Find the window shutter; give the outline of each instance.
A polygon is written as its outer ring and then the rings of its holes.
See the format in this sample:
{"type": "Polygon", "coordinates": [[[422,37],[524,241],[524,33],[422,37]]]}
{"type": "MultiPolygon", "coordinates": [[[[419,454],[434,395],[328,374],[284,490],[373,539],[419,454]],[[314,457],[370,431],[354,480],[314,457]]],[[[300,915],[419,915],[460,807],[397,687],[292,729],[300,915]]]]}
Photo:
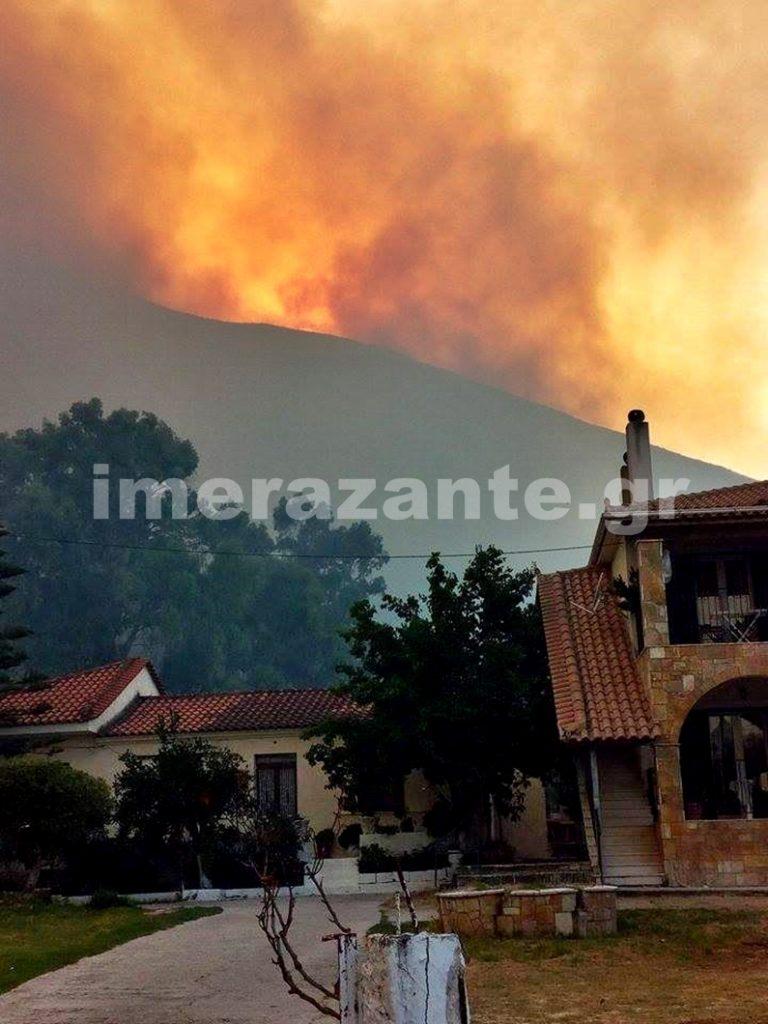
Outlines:
{"type": "Polygon", "coordinates": [[[276,777],[275,772],[271,766],[265,765],[257,768],[257,795],[259,806],[264,810],[272,810],[275,806],[277,797],[276,786],[276,777]]]}
{"type": "Polygon", "coordinates": [[[279,769],[279,778],[280,810],[288,816],[295,817],[297,813],[297,795],[296,766],[295,762],[282,764],[279,769]]]}

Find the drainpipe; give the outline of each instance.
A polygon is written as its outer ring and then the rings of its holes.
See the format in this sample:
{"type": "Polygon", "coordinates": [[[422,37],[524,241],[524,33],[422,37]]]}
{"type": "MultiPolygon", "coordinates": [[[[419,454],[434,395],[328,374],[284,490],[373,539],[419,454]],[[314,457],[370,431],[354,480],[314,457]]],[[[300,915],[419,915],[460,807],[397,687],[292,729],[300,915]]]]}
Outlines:
{"type": "Polygon", "coordinates": [[[604,876],[602,844],[602,812],[597,754],[594,746],[590,748],[589,755],[590,776],[594,817],[594,823],[599,868],[601,883],[604,876]]]}

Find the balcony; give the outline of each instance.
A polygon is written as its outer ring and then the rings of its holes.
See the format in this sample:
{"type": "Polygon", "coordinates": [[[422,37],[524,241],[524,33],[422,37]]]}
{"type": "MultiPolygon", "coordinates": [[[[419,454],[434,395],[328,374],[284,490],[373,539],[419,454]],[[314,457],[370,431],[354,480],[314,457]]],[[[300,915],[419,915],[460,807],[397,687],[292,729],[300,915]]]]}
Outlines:
{"type": "Polygon", "coordinates": [[[667,606],[670,640],[671,644],[748,644],[768,641],[768,575],[765,571],[765,556],[739,553],[731,555],[703,556],[673,559],[670,578],[667,583],[667,606]]]}
{"type": "Polygon", "coordinates": [[[748,594],[723,596],[713,594],[696,598],[698,637],[699,643],[746,643],[762,641],[768,638],[768,609],[754,607],[753,597],[748,594]]]}

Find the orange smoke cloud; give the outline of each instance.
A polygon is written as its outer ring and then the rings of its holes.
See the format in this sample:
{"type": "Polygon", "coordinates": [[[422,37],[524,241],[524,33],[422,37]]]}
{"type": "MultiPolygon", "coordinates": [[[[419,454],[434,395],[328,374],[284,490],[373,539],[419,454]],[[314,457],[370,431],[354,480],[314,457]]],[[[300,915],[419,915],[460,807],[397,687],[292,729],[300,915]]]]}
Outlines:
{"type": "Polygon", "coordinates": [[[767,10],[762,0],[691,0],[679,5],[582,0],[448,2],[259,0],[5,0],[0,18],[5,46],[0,61],[8,164],[0,177],[1,229],[10,242],[30,238],[116,273],[156,301],[207,315],[278,322],[383,343],[602,423],[619,426],[627,406],[644,405],[652,415],[658,442],[767,476],[759,430],[768,430],[768,345],[766,152],[767,10]]]}

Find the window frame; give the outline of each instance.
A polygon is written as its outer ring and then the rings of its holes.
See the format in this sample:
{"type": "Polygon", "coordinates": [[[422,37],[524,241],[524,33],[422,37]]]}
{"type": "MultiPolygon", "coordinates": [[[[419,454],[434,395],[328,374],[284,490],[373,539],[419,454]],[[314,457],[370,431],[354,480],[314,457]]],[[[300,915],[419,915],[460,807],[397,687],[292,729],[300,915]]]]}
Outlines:
{"type": "Polygon", "coordinates": [[[278,753],[276,754],[255,754],[253,762],[254,791],[259,801],[261,792],[260,776],[269,773],[273,781],[274,796],[270,807],[262,808],[270,812],[279,812],[293,818],[298,817],[298,775],[297,755],[293,753],[278,753]],[[286,770],[290,771],[291,781],[287,789],[289,800],[283,801],[285,777],[281,774],[286,770]]]}

